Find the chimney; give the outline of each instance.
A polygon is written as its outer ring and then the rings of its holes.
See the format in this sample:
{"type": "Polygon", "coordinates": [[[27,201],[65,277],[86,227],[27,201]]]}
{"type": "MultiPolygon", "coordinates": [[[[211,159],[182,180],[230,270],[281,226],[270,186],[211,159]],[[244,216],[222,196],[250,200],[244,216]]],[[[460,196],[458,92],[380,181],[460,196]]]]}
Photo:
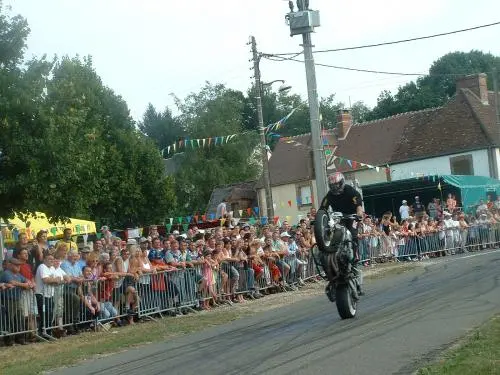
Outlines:
{"type": "Polygon", "coordinates": [[[456,85],[457,93],[462,89],[468,89],[472,91],[481,101],[483,105],[488,105],[488,103],[487,75],[484,73],[480,73],[478,74],[470,75],[462,77],[457,80],[456,85]]]}
{"type": "Polygon", "coordinates": [[[338,111],[337,116],[337,135],[339,139],[345,139],[348,133],[350,128],[352,125],[352,118],[350,110],[346,109],[342,109],[338,111]]]}

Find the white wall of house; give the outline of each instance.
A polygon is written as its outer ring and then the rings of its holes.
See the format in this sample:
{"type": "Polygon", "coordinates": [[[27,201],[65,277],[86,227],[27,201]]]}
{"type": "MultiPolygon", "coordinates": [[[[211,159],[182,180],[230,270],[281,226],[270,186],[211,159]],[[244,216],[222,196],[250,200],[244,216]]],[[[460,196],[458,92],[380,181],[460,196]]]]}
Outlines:
{"type": "MultiPolygon", "coordinates": [[[[473,175],[480,176],[490,176],[488,157],[488,152],[486,149],[480,150],[463,153],[437,157],[391,165],[391,174],[392,180],[401,180],[426,175],[439,175],[460,174],[458,173],[452,173],[452,166],[453,160],[462,159],[464,160],[471,159],[471,163],[473,175]]],[[[500,154],[497,154],[497,160],[500,160],[500,154]]]]}
{"type": "Polygon", "coordinates": [[[493,150],[495,151],[494,154],[496,159],[497,173],[497,177],[498,175],[500,180],[500,149],[496,148],[493,150]]]}
{"type": "Polygon", "coordinates": [[[384,182],[387,182],[387,176],[384,168],[380,168],[378,172],[374,169],[369,169],[350,172],[345,172],[345,176],[347,180],[353,179],[357,179],[361,187],[372,184],[384,182]]]}
{"type": "MultiPolygon", "coordinates": [[[[317,201],[316,194],[316,182],[311,180],[312,181],[307,181],[277,186],[272,187],[273,200],[275,204],[274,213],[275,211],[275,216],[279,216],[281,221],[285,220],[289,220],[292,225],[295,224],[308,213],[313,206],[311,202],[311,193],[314,201],[317,201]],[[300,195],[303,204],[298,204],[297,199],[300,195]]],[[[258,200],[261,212],[265,211],[266,204],[265,189],[258,189],[258,200]]]]}

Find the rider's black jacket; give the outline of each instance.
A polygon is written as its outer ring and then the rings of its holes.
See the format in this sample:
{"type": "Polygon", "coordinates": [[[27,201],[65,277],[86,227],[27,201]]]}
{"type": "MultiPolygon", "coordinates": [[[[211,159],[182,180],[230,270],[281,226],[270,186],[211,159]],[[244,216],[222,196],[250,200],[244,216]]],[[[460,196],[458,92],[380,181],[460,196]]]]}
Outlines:
{"type": "MultiPolygon", "coordinates": [[[[329,191],[320,204],[320,209],[325,209],[326,211],[330,205],[333,211],[340,212],[345,215],[351,215],[357,213],[357,207],[362,206],[362,199],[360,193],[355,189],[351,186],[346,184],[342,193],[337,195],[335,195],[330,192],[329,191]]],[[[352,225],[354,224],[352,221],[348,223],[347,228],[351,232],[355,247],[357,247],[357,234],[358,230],[352,225]]]]}
{"type": "Polygon", "coordinates": [[[347,215],[356,214],[358,206],[362,206],[362,199],[360,193],[355,189],[351,186],[346,184],[342,193],[338,195],[335,195],[330,192],[329,191],[322,201],[320,207],[322,209],[328,209],[328,206],[331,206],[334,211],[342,212],[342,214],[347,215]]]}

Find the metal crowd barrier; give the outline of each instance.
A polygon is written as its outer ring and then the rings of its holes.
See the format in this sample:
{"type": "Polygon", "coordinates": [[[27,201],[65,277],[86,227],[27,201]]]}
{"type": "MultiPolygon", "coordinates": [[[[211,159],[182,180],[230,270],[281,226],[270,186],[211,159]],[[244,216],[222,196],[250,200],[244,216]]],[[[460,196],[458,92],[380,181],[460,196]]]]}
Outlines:
{"type": "Polygon", "coordinates": [[[37,331],[36,324],[36,306],[33,290],[21,290],[21,288],[10,288],[0,292],[0,337],[3,337],[6,344],[14,341],[19,342],[25,342],[27,338],[36,336],[37,331]]]}
{"type": "Polygon", "coordinates": [[[362,262],[379,262],[391,258],[399,260],[411,260],[420,259],[427,256],[432,257],[479,250],[494,247],[500,244],[500,224],[483,224],[473,224],[468,227],[462,229],[458,227],[446,228],[426,233],[420,234],[411,233],[403,234],[399,232],[391,233],[389,236],[384,233],[374,235],[370,233],[360,235],[359,240],[359,247],[360,257],[362,262]]]}
{"type": "MultiPolygon", "coordinates": [[[[264,264],[255,265],[252,260],[241,262],[224,261],[215,270],[207,264],[196,264],[193,268],[189,268],[145,274],[136,280],[130,277],[107,280],[103,279],[86,281],[82,284],[45,285],[40,294],[18,288],[0,290],[0,336],[6,343],[19,342],[32,339],[51,340],[60,336],[62,332],[83,329],[106,329],[110,323],[124,319],[143,318],[150,319],[182,310],[192,310],[208,299],[213,299],[220,303],[230,302],[239,294],[251,296],[255,291],[265,291],[275,288],[279,291],[289,290],[282,285],[293,285],[319,277],[309,250],[295,253],[275,260],[264,258],[264,264]]],[[[439,256],[494,247],[500,244],[500,224],[476,223],[465,229],[449,228],[419,235],[412,234],[406,235],[364,234],[359,237],[359,249],[362,262],[375,262],[390,258],[401,260],[413,260],[428,256],[439,256]]]]}

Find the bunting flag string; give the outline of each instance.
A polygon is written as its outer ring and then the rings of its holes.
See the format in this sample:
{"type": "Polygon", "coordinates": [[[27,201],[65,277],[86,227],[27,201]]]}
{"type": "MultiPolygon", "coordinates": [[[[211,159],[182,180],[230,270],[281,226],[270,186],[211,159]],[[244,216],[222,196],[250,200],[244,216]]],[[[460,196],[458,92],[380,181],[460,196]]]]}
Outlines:
{"type": "MultiPolygon", "coordinates": [[[[280,216],[275,216],[272,218],[265,216],[260,216],[252,213],[252,216],[246,216],[239,218],[235,218],[236,225],[241,224],[239,220],[244,219],[245,223],[249,223],[250,225],[259,224],[263,225],[272,224],[276,225],[281,223],[284,221],[288,221],[291,225],[292,216],[288,215],[280,216]]],[[[214,214],[210,214],[204,221],[199,217],[197,217],[201,220],[195,220],[189,223],[185,221],[177,222],[172,224],[168,223],[164,223],[165,229],[166,227],[168,233],[177,228],[182,228],[184,232],[188,231],[189,227],[206,223],[218,223],[218,225],[222,226],[226,223],[227,219],[223,218],[219,219],[216,219],[214,214]]],[[[297,214],[297,222],[304,218],[304,214],[297,214]]],[[[139,230],[143,231],[143,228],[139,228],[139,230]]]]}
{"type": "MultiPolygon", "coordinates": [[[[193,138],[187,137],[179,140],[168,146],[161,151],[162,156],[166,154],[167,155],[173,154],[183,149],[185,150],[190,149],[210,147],[212,145],[222,145],[226,144],[235,138],[235,137],[256,132],[254,130],[222,136],[215,136],[204,138],[193,138]]],[[[265,127],[266,132],[283,127],[286,122],[300,106],[295,108],[287,115],[274,124],[271,124],[265,127]]],[[[271,133],[273,137],[280,137],[280,135],[278,134],[271,133]]]]}
{"type": "Polygon", "coordinates": [[[269,125],[265,127],[265,132],[267,133],[273,130],[277,130],[283,127],[286,121],[293,115],[295,111],[301,107],[302,105],[299,106],[294,108],[293,108],[291,112],[287,115],[281,119],[277,122],[269,125]]]}
{"type": "Polygon", "coordinates": [[[168,155],[176,153],[178,151],[190,149],[210,147],[212,145],[221,145],[226,144],[237,136],[245,134],[250,132],[246,132],[242,133],[220,136],[215,136],[206,138],[194,139],[187,138],[179,140],[168,146],[161,151],[162,155],[168,155]]]}
{"type": "Polygon", "coordinates": [[[331,150],[326,150],[325,155],[329,156],[327,159],[327,165],[334,165],[334,162],[337,161],[337,167],[341,167],[344,163],[348,165],[351,169],[362,169],[367,168],[376,170],[378,173],[382,168],[386,173],[390,171],[390,167],[387,163],[384,167],[371,165],[367,163],[357,161],[349,159],[345,157],[334,155],[331,150]],[[328,154],[327,151],[331,151],[328,154]]]}

